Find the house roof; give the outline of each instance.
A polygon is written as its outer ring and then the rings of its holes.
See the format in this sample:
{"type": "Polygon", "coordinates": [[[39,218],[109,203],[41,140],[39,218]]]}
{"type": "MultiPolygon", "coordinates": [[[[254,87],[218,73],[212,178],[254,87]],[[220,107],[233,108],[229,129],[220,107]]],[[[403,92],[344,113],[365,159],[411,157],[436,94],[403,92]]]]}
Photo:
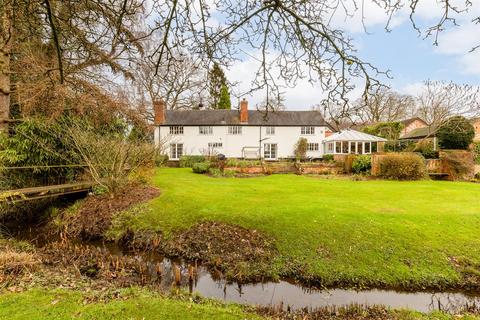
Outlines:
{"type": "Polygon", "coordinates": [[[411,118],[399,121],[401,123],[406,127],[412,123],[416,121],[420,121],[424,123],[426,125],[428,124],[422,119],[418,117],[414,117],[412,118],[411,118]]]}
{"type": "Polygon", "coordinates": [[[325,142],[338,141],[363,141],[380,142],[387,141],[387,139],[386,139],[365,133],[354,130],[348,129],[335,133],[328,137],[324,140],[325,142]]]}
{"type": "Polygon", "coordinates": [[[470,121],[473,125],[474,124],[478,122],[480,122],[480,117],[478,118],[474,118],[470,119],[470,121]]]}
{"type": "Polygon", "coordinates": [[[429,137],[434,137],[436,132],[436,128],[434,127],[427,127],[429,126],[425,127],[417,128],[404,135],[399,138],[400,140],[411,139],[419,139],[429,137]]]}
{"type": "Polygon", "coordinates": [[[324,119],[320,112],[316,111],[278,111],[268,112],[253,110],[248,110],[248,123],[240,123],[239,114],[239,110],[167,110],[165,113],[165,126],[178,125],[186,126],[211,125],[230,125],[267,126],[330,126],[324,119]]]}

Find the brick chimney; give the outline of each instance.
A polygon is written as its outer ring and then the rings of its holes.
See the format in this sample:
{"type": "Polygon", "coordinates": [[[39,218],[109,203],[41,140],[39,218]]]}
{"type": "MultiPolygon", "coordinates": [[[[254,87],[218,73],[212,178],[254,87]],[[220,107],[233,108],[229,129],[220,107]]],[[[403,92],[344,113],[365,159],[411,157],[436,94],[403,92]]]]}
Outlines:
{"type": "Polygon", "coordinates": [[[244,97],[243,99],[240,103],[240,122],[243,123],[248,123],[248,103],[244,97]]]}
{"type": "Polygon", "coordinates": [[[162,99],[158,100],[153,101],[154,117],[154,125],[159,126],[157,125],[161,125],[165,123],[165,101],[162,99]]]}

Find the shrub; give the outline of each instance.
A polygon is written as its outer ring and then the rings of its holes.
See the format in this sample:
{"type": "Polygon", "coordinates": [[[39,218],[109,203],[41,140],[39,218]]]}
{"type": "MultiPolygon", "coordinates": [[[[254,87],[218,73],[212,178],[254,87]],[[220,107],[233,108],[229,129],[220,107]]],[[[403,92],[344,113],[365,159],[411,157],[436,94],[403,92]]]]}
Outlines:
{"type": "Polygon", "coordinates": [[[304,160],[306,157],[307,150],[308,146],[308,142],[306,138],[300,138],[296,144],[295,146],[294,153],[296,160],[304,160]]]}
{"type": "Polygon", "coordinates": [[[473,178],[474,167],[473,156],[471,152],[465,151],[445,151],[441,153],[441,158],[446,168],[452,179],[456,180],[459,179],[465,179],[467,180],[473,178]]]}
{"type": "Polygon", "coordinates": [[[234,170],[224,170],[223,175],[226,177],[235,177],[236,173],[236,171],[234,170]]]}
{"type": "Polygon", "coordinates": [[[480,142],[475,142],[473,146],[472,152],[473,150],[474,159],[475,163],[480,165],[480,142]]]}
{"type": "Polygon", "coordinates": [[[439,157],[439,152],[434,150],[433,141],[429,140],[423,140],[418,142],[413,150],[415,152],[419,152],[426,159],[438,159],[439,157]]]}
{"type": "Polygon", "coordinates": [[[408,140],[395,140],[393,141],[387,141],[384,145],[384,152],[401,152],[412,151],[415,147],[415,142],[408,140]]]}
{"type": "Polygon", "coordinates": [[[195,173],[203,174],[208,172],[210,167],[210,163],[205,161],[206,162],[198,162],[193,164],[192,167],[192,171],[195,173]]]}
{"type": "Polygon", "coordinates": [[[193,168],[193,165],[197,163],[201,163],[206,161],[206,160],[205,156],[199,155],[186,155],[181,157],[179,162],[179,166],[183,168],[193,168]]]}
{"type": "Polygon", "coordinates": [[[374,125],[365,127],[362,131],[366,133],[385,138],[389,140],[395,140],[399,138],[401,131],[404,127],[403,123],[397,122],[381,122],[374,125]]]}
{"type": "Polygon", "coordinates": [[[449,119],[437,130],[437,134],[439,145],[442,149],[460,149],[464,150],[468,149],[473,140],[475,133],[474,128],[468,120],[461,116],[456,116],[449,119]]]}
{"type": "Polygon", "coordinates": [[[155,166],[159,167],[163,166],[168,162],[169,158],[167,154],[161,154],[158,152],[156,152],[154,160],[155,164],[155,166]]]}
{"type": "Polygon", "coordinates": [[[358,174],[366,174],[370,173],[371,169],[371,157],[367,155],[361,155],[356,157],[353,161],[352,168],[352,172],[358,174]]]}
{"type": "Polygon", "coordinates": [[[230,158],[226,161],[225,166],[226,167],[235,167],[244,168],[253,166],[257,166],[261,165],[261,161],[259,160],[243,160],[234,158],[230,158]]]}
{"type": "Polygon", "coordinates": [[[218,168],[209,168],[208,171],[210,174],[211,175],[215,177],[222,177],[223,175],[222,171],[218,168]]]}
{"type": "Polygon", "coordinates": [[[410,153],[392,153],[382,156],[379,160],[379,164],[380,168],[379,173],[380,176],[387,179],[404,180],[415,180],[422,179],[425,175],[426,171],[426,167],[422,158],[416,154],[410,153]]]}
{"type": "Polygon", "coordinates": [[[323,158],[321,158],[325,161],[334,161],[334,155],[330,154],[326,154],[328,155],[323,155],[323,158]]]}

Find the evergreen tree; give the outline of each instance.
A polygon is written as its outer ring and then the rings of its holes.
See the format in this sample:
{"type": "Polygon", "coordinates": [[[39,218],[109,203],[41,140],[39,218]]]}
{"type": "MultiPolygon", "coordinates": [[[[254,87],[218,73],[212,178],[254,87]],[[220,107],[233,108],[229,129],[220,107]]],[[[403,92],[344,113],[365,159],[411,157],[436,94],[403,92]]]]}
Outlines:
{"type": "Polygon", "coordinates": [[[209,72],[209,83],[210,105],[210,109],[231,109],[230,97],[229,93],[227,80],[223,70],[218,63],[214,63],[213,67],[209,72]],[[222,94],[226,96],[222,98],[222,94]]]}
{"type": "Polygon", "coordinates": [[[218,109],[231,109],[231,102],[230,95],[228,89],[226,85],[221,86],[220,97],[218,105],[218,109]]]}

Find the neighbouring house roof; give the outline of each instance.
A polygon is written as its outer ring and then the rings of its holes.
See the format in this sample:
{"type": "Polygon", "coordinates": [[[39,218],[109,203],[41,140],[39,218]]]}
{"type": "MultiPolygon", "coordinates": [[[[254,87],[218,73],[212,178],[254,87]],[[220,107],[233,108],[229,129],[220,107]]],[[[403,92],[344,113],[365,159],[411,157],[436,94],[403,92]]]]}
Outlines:
{"type": "Polygon", "coordinates": [[[340,141],[365,141],[380,142],[387,141],[387,139],[361,132],[354,130],[347,129],[342,131],[335,133],[328,137],[324,140],[325,142],[340,141]]]}
{"type": "Polygon", "coordinates": [[[414,129],[408,133],[404,135],[399,138],[400,140],[415,139],[420,139],[430,137],[434,137],[436,133],[436,128],[434,127],[430,127],[426,126],[428,127],[423,127],[414,129]]]}
{"type": "Polygon", "coordinates": [[[411,118],[399,121],[401,123],[406,127],[412,123],[416,121],[420,121],[424,123],[426,125],[428,124],[422,119],[418,117],[413,117],[415,118],[411,118]]]}
{"type": "Polygon", "coordinates": [[[248,110],[248,123],[240,123],[239,114],[239,110],[167,110],[165,114],[165,126],[178,125],[186,126],[211,125],[240,125],[257,126],[326,126],[332,128],[324,119],[320,112],[316,111],[272,111],[268,112],[253,110],[248,110]]]}

